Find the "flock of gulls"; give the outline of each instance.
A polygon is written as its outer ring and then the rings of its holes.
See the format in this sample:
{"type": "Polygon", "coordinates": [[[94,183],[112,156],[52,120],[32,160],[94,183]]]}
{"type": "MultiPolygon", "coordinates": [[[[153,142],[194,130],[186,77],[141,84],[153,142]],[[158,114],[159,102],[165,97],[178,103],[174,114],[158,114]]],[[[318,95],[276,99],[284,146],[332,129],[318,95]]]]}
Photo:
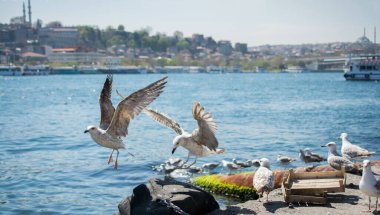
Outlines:
{"type": "MultiPolygon", "coordinates": [[[[185,163],[180,159],[170,159],[166,163],[161,165],[161,169],[165,169],[165,173],[169,173],[177,169],[186,169],[192,172],[206,172],[210,173],[219,166],[221,165],[231,173],[231,171],[249,167],[257,167],[253,181],[253,186],[262,197],[265,192],[267,195],[267,202],[269,193],[274,187],[274,175],[270,168],[270,159],[264,158],[242,162],[235,159],[231,161],[222,160],[221,162],[209,163],[204,164],[201,168],[193,166],[196,162],[198,157],[205,157],[214,154],[219,154],[224,153],[224,149],[218,147],[219,143],[215,135],[217,130],[217,126],[210,112],[206,112],[204,108],[199,102],[195,102],[192,107],[192,115],[199,126],[190,133],[186,132],[178,123],[165,114],[156,110],[149,108],[149,105],[160,96],[167,82],[167,76],[127,96],[117,93],[122,98],[115,109],[111,101],[113,75],[109,74],[106,79],[99,97],[99,101],[101,114],[99,127],[92,125],[87,127],[84,133],[89,133],[92,139],[101,146],[112,149],[112,151],[108,159],[108,165],[113,161],[113,152],[118,152],[113,166],[117,170],[118,164],[119,149],[125,149],[126,147],[122,140],[128,135],[128,128],[130,121],[142,112],[149,116],[154,120],[163,125],[173,130],[177,135],[173,140],[173,144],[172,155],[180,145],[189,151],[185,163]],[[191,156],[195,156],[195,160],[190,164],[186,165],[191,156]]],[[[330,142],[322,146],[328,148],[328,154],[327,161],[330,166],[337,170],[343,169],[347,172],[357,173],[362,171],[362,177],[359,186],[360,190],[369,197],[369,209],[370,211],[371,197],[376,197],[376,211],[377,209],[378,197],[380,197],[380,181],[376,179],[371,169],[371,162],[368,160],[364,160],[362,169],[351,161],[375,154],[350,142],[347,133],[342,133],[340,137],[342,139],[341,156],[337,151],[337,146],[335,142],[330,142]]],[[[299,157],[305,164],[310,163],[326,161],[324,157],[308,149],[299,149],[299,157]]],[[[280,164],[287,165],[297,159],[288,156],[278,155],[277,160],[280,164]]]]}

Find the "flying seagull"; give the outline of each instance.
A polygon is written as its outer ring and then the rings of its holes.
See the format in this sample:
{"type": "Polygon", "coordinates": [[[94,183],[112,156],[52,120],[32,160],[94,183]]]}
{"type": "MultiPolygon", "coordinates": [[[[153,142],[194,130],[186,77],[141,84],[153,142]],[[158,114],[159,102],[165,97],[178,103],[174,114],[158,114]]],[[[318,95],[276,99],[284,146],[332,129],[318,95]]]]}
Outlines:
{"type": "MultiPolygon", "coordinates": [[[[265,191],[267,194],[267,203],[268,201],[269,192],[274,188],[274,183],[275,181],[273,172],[270,169],[270,163],[268,159],[267,158],[263,158],[259,160],[260,162],[260,166],[257,170],[254,175],[253,182],[253,187],[258,191],[256,192],[260,193],[262,197],[265,191]]],[[[260,201],[260,196],[258,200],[260,201]]]]}
{"type": "Polygon", "coordinates": [[[342,146],[341,150],[342,156],[348,157],[350,159],[360,157],[366,157],[375,154],[375,152],[371,152],[357,145],[351,143],[348,139],[348,134],[346,133],[342,133],[340,137],[342,140],[342,146]]]}
{"type": "Polygon", "coordinates": [[[202,107],[198,101],[193,104],[192,110],[193,118],[198,122],[198,128],[194,129],[192,133],[188,133],[182,129],[180,125],[168,116],[164,114],[149,108],[145,108],[144,112],[151,117],[151,118],[169,128],[173,129],[178,135],[173,140],[173,144],[172,155],[178,147],[181,146],[185,148],[189,151],[187,159],[185,162],[186,164],[192,155],[196,157],[195,161],[190,165],[188,167],[196,163],[198,157],[204,157],[213,154],[219,154],[224,152],[224,149],[217,148],[219,144],[217,138],[216,140],[215,134],[217,129],[216,124],[212,117],[211,113],[204,111],[204,107],[202,107]]]}
{"type": "Polygon", "coordinates": [[[112,156],[114,151],[117,150],[117,155],[114,167],[116,170],[118,165],[117,161],[119,153],[119,149],[124,149],[125,145],[122,140],[122,138],[126,137],[128,133],[128,128],[130,121],[134,119],[138,114],[152,102],[162,93],[165,86],[167,77],[165,77],[151,84],[146,87],[135,92],[120,101],[116,109],[112,106],[111,98],[113,75],[109,74],[106,79],[99,97],[99,101],[101,113],[101,119],[99,128],[93,125],[88,126],[84,133],[88,132],[96,143],[104,147],[112,149],[111,153],[108,160],[108,163],[112,162],[112,156]]]}
{"type": "Polygon", "coordinates": [[[364,160],[363,163],[363,175],[361,179],[359,184],[359,188],[364,194],[368,195],[369,199],[369,211],[371,211],[371,206],[370,208],[371,200],[371,196],[376,198],[376,209],[375,209],[377,212],[378,199],[380,196],[380,180],[377,180],[374,175],[371,169],[371,164],[369,160],[364,160]]]}

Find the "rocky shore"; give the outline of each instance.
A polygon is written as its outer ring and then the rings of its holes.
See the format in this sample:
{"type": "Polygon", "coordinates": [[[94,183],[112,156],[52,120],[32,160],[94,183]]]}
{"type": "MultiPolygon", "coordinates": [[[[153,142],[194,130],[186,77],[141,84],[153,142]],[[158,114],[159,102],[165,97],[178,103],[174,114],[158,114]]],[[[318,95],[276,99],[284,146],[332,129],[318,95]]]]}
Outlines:
{"type": "MultiPolygon", "coordinates": [[[[119,214],[123,215],[136,214],[150,214],[154,215],[165,214],[198,214],[221,215],[250,214],[324,214],[345,214],[380,214],[380,210],[375,212],[368,212],[368,197],[359,190],[358,186],[361,176],[347,174],[346,189],[345,193],[328,194],[328,204],[324,205],[315,205],[295,204],[289,205],[285,203],[282,193],[280,189],[276,189],[271,192],[269,197],[270,201],[269,203],[258,202],[257,200],[250,200],[239,204],[227,206],[223,208],[219,208],[219,206],[212,195],[192,185],[170,179],[160,180],[162,179],[151,179],[148,183],[137,186],[134,190],[132,196],[125,199],[119,204],[119,214]]],[[[371,167],[375,173],[380,174],[380,166],[371,167]]],[[[375,210],[375,198],[372,198],[372,210],[375,210]]]]}

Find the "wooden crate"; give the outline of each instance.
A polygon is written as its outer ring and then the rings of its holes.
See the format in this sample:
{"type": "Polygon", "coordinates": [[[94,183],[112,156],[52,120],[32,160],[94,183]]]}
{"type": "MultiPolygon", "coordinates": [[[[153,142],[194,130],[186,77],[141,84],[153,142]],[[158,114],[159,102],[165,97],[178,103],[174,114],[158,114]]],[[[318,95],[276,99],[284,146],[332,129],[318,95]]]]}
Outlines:
{"type": "Polygon", "coordinates": [[[344,171],[315,172],[304,172],[296,173],[292,168],[289,172],[288,177],[283,180],[282,185],[282,191],[284,196],[284,200],[289,203],[292,202],[305,203],[322,204],[326,204],[327,193],[345,192],[345,184],[346,180],[344,171]]]}

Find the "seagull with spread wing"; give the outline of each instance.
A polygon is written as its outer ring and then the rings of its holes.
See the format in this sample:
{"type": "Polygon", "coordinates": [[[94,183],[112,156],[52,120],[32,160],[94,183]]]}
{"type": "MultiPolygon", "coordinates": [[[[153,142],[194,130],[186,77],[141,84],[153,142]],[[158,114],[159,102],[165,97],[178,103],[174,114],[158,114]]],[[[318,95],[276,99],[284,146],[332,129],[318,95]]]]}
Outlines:
{"type": "Polygon", "coordinates": [[[125,145],[121,139],[128,135],[128,128],[130,121],[134,119],[145,108],[152,102],[162,93],[165,86],[167,77],[165,77],[131,94],[120,101],[116,109],[112,106],[111,98],[113,75],[109,74],[103,86],[103,88],[100,94],[99,101],[101,113],[101,117],[100,126],[98,127],[92,125],[87,127],[84,133],[88,132],[96,143],[104,147],[112,149],[111,153],[108,160],[108,165],[112,160],[113,151],[117,150],[117,155],[114,167],[116,170],[118,165],[117,161],[119,154],[119,149],[124,149],[125,145]]]}
{"type": "Polygon", "coordinates": [[[217,129],[216,124],[212,117],[211,113],[204,111],[204,107],[201,106],[199,102],[194,102],[192,109],[192,113],[194,118],[198,124],[198,128],[194,129],[192,133],[188,133],[182,129],[180,125],[168,116],[164,114],[149,108],[145,108],[144,112],[156,121],[160,123],[169,128],[173,129],[178,135],[173,140],[173,144],[172,155],[178,147],[181,146],[185,148],[189,151],[187,159],[184,163],[188,162],[190,156],[195,156],[196,158],[194,162],[190,166],[196,163],[198,157],[204,157],[213,154],[219,154],[224,152],[224,149],[218,149],[218,141],[215,135],[217,129]]]}

